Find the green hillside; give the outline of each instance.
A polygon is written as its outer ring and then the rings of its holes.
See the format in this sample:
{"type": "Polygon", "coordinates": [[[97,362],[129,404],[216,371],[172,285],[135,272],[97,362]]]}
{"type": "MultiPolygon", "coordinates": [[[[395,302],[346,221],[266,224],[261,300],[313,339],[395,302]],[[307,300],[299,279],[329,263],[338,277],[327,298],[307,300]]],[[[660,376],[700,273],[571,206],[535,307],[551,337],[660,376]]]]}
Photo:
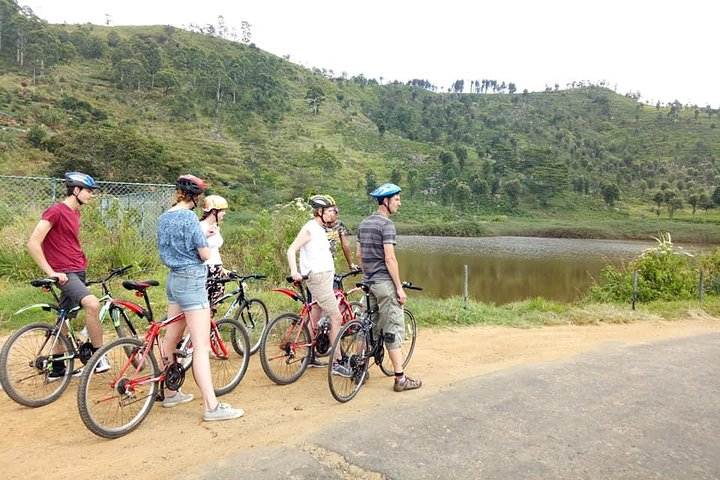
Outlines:
{"type": "Polygon", "coordinates": [[[406,195],[401,220],[411,232],[467,234],[533,232],[530,223],[543,224],[544,233],[581,229],[577,218],[593,223],[588,236],[606,236],[600,223],[610,220],[647,222],[637,230],[640,236],[664,227],[655,221],[715,222],[717,215],[706,211],[720,201],[718,109],[673,104],[650,106],[601,86],[581,83],[567,89],[533,93],[498,89],[490,93],[436,93],[417,78],[386,84],[362,77],[335,77],[324,71],[306,69],[268,53],[254,45],[225,39],[221,30],[203,34],[170,27],[110,27],[91,25],[51,25],[19,9],[15,0],[0,1],[0,174],[56,176],[69,169],[84,170],[102,180],[153,182],[170,182],[182,171],[210,178],[213,192],[225,195],[241,210],[250,212],[320,191],[335,194],[351,222],[368,211],[367,187],[389,180],[403,185],[406,195]]]}

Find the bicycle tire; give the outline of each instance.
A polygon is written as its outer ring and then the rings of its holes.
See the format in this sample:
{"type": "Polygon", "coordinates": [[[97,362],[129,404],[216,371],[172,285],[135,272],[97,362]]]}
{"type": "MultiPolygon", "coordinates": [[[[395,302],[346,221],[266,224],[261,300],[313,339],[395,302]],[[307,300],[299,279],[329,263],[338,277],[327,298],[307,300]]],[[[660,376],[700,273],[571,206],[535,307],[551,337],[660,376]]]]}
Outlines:
{"type": "Polygon", "coordinates": [[[78,408],[82,421],[89,430],[100,437],[111,439],[118,438],[127,434],[137,428],[149,413],[153,406],[159,389],[159,382],[151,379],[157,379],[161,373],[152,351],[148,353],[140,368],[133,367],[141,361],[136,359],[147,347],[142,340],[130,338],[121,338],[105,345],[95,352],[87,364],[80,381],[77,397],[78,408]],[[102,373],[95,373],[95,367],[103,355],[107,355],[111,369],[102,373]],[[127,358],[126,349],[133,349],[133,357],[127,358]],[[118,386],[129,382],[133,382],[125,388],[118,386]]]}
{"type": "Polygon", "coordinates": [[[240,323],[245,329],[248,335],[251,347],[250,354],[255,354],[259,349],[263,333],[267,327],[269,318],[268,310],[265,304],[262,300],[255,298],[250,298],[245,300],[235,313],[234,320],[240,323]]]}
{"type": "Polygon", "coordinates": [[[334,373],[333,362],[329,362],[328,369],[328,383],[331,394],[338,401],[342,403],[348,402],[357,395],[366,379],[368,372],[369,358],[367,354],[369,347],[367,343],[366,334],[362,321],[351,321],[342,327],[331,349],[330,358],[337,359],[337,363],[349,370],[350,376],[342,376],[334,373]]]}
{"type": "Polygon", "coordinates": [[[259,350],[261,364],[264,372],[272,381],[280,385],[285,385],[296,382],[308,367],[312,345],[312,338],[307,323],[302,324],[300,316],[294,313],[283,313],[274,318],[263,333],[259,350]]]}
{"type": "MultiPolygon", "coordinates": [[[[405,330],[405,337],[401,349],[403,356],[403,369],[405,369],[411,360],[415,348],[417,337],[417,325],[413,314],[408,310],[404,308],[405,322],[404,320],[405,330]]],[[[383,357],[383,361],[379,364],[381,371],[387,376],[394,376],[394,368],[391,361],[386,347],[384,346],[385,349],[383,357]]]]}
{"type": "Polygon", "coordinates": [[[51,360],[53,339],[55,335],[55,328],[45,323],[37,322],[25,326],[13,333],[8,339],[0,352],[0,383],[3,389],[13,401],[25,406],[34,408],[44,406],[58,399],[69,385],[74,367],[74,359],[75,351],[69,338],[62,333],[58,335],[56,343],[61,345],[63,349],[62,356],[67,357],[64,361],[65,375],[54,381],[47,381],[52,368],[51,360]]]}
{"type": "Polygon", "coordinates": [[[247,371],[250,357],[250,343],[247,332],[239,322],[229,318],[224,318],[216,321],[216,327],[211,330],[210,349],[210,367],[215,394],[221,396],[231,392],[240,382],[247,371]]]}

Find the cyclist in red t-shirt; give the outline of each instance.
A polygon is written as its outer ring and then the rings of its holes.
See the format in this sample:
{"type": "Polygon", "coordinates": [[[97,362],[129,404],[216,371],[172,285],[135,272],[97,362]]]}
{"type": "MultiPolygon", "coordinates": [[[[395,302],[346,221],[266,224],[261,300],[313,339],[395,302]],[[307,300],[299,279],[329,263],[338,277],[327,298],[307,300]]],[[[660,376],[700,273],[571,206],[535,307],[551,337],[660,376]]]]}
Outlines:
{"type": "MultiPolygon", "coordinates": [[[[61,301],[61,308],[70,308],[78,304],[82,306],[86,313],[86,326],[94,351],[103,345],[103,334],[99,319],[100,306],[97,297],[90,292],[85,283],[87,260],[79,241],[80,207],[90,201],[97,184],[91,176],[78,172],[69,172],[64,175],[68,194],[64,200],[53,205],[46,210],[32,233],[27,245],[30,254],[37,264],[48,277],[57,277],[59,287],[62,292],[61,301]]],[[[110,366],[106,358],[102,358],[95,369],[97,373],[109,370],[110,366]]],[[[64,377],[64,367],[58,367],[57,372],[54,367],[49,379],[64,377]]],[[[76,376],[82,372],[77,371],[72,374],[76,376]]]]}

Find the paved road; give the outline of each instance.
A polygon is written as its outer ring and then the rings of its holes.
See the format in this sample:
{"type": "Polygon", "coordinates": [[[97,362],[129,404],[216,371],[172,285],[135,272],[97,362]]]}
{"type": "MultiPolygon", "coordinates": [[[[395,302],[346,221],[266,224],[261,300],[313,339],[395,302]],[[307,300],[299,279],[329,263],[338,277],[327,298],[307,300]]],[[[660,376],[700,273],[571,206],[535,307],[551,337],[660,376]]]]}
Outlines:
{"type": "Polygon", "coordinates": [[[445,391],[387,411],[373,410],[344,423],[338,423],[310,437],[301,445],[239,453],[214,466],[211,471],[183,472],[182,479],[248,478],[259,479],[336,479],[340,478],[421,479],[720,479],[720,333],[638,345],[610,345],[568,360],[519,367],[465,381],[445,391]]]}

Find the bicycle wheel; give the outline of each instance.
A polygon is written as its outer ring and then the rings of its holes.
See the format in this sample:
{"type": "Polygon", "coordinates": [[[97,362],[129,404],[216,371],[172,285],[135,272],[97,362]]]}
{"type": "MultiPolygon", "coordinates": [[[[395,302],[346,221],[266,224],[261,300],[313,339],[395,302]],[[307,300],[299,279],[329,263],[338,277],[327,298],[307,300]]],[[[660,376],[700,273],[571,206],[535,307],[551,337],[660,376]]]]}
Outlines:
{"type": "Polygon", "coordinates": [[[240,323],[244,328],[248,335],[250,343],[250,355],[254,354],[258,351],[263,333],[268,323],[269,316],[267,308],[262,300],[254,298],[250,298],[241,306],[235,314],[234,320],[240,323]]]}
{"type": "Polygon", "coordinates": [[[332,364],[336,362],[329,362],[328,371],[328,383],[332,396],[338,401],[343,403],[352,399],[359,391],[367,376],[369,359],[367,353],[369,349],[366,339],[366,335],[361,321],[352,321],[342,327],[331,350],[330,358],[335,359],[340,369],[345,369],[344,373],[340,374],[332,364]]]}
{"type": "Polygon", "coordinates": [[[152,351],[148,352],[147,357],[142,361],[142,355],[146,347],[143,341],[130,338],[121,338],[103,346],[89,360],[80,381],[78,392],[78,407],[81,418],[88,429],[98,436],[111,439],[120,437],[136,429],[152,409],[159,388],[157,379],[161,373],[152,351]],[[102,373],[95,373],[95,366],[105,354],[112,368],[102,373]],[[140,369],[132,365],[140,362],[144,368],[140,369]],[[132,350],[132,356],[128,359],[126,351],[132,350]]]}
{"type": "MultiPolygon", "coordinates": [[[[414,352],[416,342],[417,332],[416,322],[412,313],[408,310],[404,308],[405,322],[405,334],[401,348],[401,350],[403,357],[403,369],[408,365],[414,352]]],[[[394,368],[391,361],[386,347],[384,354],[383,360],[379,365],[380,368],[386,376],[390,376],[394,375],[394,368]]]]}
{"type": "Polygon", "coordinates": [[[216,327],[211,330],[210,341],[210,367],[215,394],[219,396],[229,393],[240,383],[248,368],[250,356],[250,344],[247,333],[241,324],[229,318],[217,320],[216,327]]]}
{"type": "Polygon", "coordinates": [[[311,335],[306,323],[302,323],[300,317],[293,313],[283,313],[272,320],[263,334],[259,349],[262,368],[268,377],[277,384],[284,385],[292,383],[302,375],[308,366],[312,346],[311,335]]]}
{"type": "Polygon", "coordinates": [[[0,352],[0,383],[10,398],[19,404],[30,407],[38,407],[46,405],[56,400],[68,386],[74,369],[74,349],[70,340],[64,335],[55,336],[53,327],[44,323],[34,323],[25,326],[10,336],[0,352]],[[54,370],[56,374],[51,376],[54,370]]]}

